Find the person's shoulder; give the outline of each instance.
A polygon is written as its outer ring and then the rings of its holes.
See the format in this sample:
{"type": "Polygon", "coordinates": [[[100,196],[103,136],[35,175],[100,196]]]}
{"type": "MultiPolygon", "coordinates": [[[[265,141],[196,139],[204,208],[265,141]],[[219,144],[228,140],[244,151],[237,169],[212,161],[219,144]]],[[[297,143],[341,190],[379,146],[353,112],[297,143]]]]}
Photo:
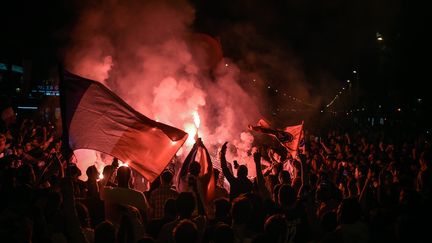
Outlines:
{"type": "Polygon", "coordinates": [[[124,192],[127,193],[135,195],[144,197],[144,193],[142,191],[134,190],[136,189],[126,188],[122,188],[126,191],[124,192]]]}
{"type": "Polygon", "coordinates": [[[127,195],[144,195],[143,192],[133,189],[129,188],[117,187],[113,187],[105,186],[103,190],[106,193],[111,193],[127,195]]]}

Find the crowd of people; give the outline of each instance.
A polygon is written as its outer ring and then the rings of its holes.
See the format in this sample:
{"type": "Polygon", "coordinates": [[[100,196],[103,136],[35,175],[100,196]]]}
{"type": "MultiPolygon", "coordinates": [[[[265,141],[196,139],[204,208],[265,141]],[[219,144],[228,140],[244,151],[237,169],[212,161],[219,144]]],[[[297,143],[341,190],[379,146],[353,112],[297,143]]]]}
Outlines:
{"type": "MultiPolygon", "coordinates": [[[[387,132],[382,125],[329,129],[321,128],[320,134],[305,130],[306,148],[295,158],[290,158],[287,153],[275,148],[266,153],[261,149],[250,152],[256,167],[256,177],[250,179],[248,167],[227,161],[226,154],[229,143],[221,145],[219,155],[221,170],[213,168],[211,159],[207,160],[207,170],[201,164],[192,160],[183,176],[169,166],[152,184],[150,190],[144,192],[135,190],[132,169],[126,166],[120,166],[116,158],[100,172],[95,166],[91,166],[85,171],[80,171],[71,157],[63,151],[61,139],[50,123],[39,123],[26,119],[10,127],[2,127],[0,133],[0,242],[87,242],[91,243],[130,242],[213,242],[217,243],[246,242],[432,242],[429,220],[431,216],[431,190],[432,182],[430,141],[421,134],[412,133],[405,137],[397,136],[397,132],[387,132]],[[88,178],[85,182],[78,178],[85,172],[88,178]],[[229,186],[224,186],[224,179],[229,186]]],[[[198,140],[194,146],[206,149],[202,141],[198,140]]]]}

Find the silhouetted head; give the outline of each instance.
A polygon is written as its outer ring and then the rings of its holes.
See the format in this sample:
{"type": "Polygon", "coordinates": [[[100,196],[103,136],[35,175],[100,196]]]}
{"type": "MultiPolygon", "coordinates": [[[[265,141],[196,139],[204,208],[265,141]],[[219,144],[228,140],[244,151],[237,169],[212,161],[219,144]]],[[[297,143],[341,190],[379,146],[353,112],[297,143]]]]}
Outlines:
{"type": "Polygon", "coordinates": [[[240,178],[247,178],[248,172],[248,170],[246,166],[244,165],[240,165],[237,172],[237,177],[240,178]]]}
{"type": "Polygon", "coordinates": [[[115,243],[116,241],[116,232],[115,228],[112,223],[111,223],[108,221],[104,221],[97,225],[95,229],[95,235],[94,242],[97,243],[115,243]]]}
{"type": "Polygon", "coordinates": [[[198,232],[196,224],[190,220],[186,219],[180,221],[174,229],[173,232],[174,239],[176,243],[196,243],[198,240],[198,232]]]}
{"type": "Polygon", "coordinates": [[[174,177],[173,173],[169,170],[165,170],[161,175],[160,180],[161,178],[161,183],[165,185],[171,185],[172,183],[173,177],[174,177]]]}
{"type": "Polygon", "coordinates": [[[277,214],[269,217],[266,221],[264,225],[264,231],[265,235],[269,238],[269,242],[285,242],[285,240],[287,233],[287,224],[285,219],[283,215],[277,214]]]}
{"type": "Polygon", "coordinates": [[[232,215],[233,223],[238,225],[240,224],[244,224],[248,223],[252,214],[252,205],[251,200],[243,196],[240,196],[233,200],[232,205],[232,215]]]}
{"type": "Polygon", "coordinates": [[[88,178],[88,180],[97,180],[99,175],[99,173],[97,169],[94,165],[90,166],[89,166],[86,171],[86,174],[88,178]]]}
{"type": "Polygon", "coordinates": [[[82,174],[80,169],[74,164],[73,164],[69,167],[70,175],[71,177],[75,179],[77,179],[82,174]]]}
{"type": "Polygon", "coordinates": [[[16,177],[17,181],[21,184],[33,185],[34,184],[36,179],[34,171],[32,166],[28,164],[23,164],[23,165],[19,167],[16,173],[16,177]]]}
{"type": "Polygon", "coordinates": [[[273,166],[272,171],[274,175],[278,175],[283,169],[283,164],[281,163],[277,163],[273,166]]]}
{"type": "Polygon", "coordinates": [[[129,184],[131,181],[132,172],[130,168],[126,166],[122,166],[117,169],[117,176],[118,186],[121,187],[125,188],[129,188],[129,184]]]}
{"type": "Polygon", "coordinates": [[[214,201],[215,211],[215,217],[218,218],[222,218],[229,217],[231,208],[231,203],[225,198],[219,198],[214,201]]]}
{"type": "Polygon", "coordinates": [[[198,176],[200,172],[201,168],[201,165],[197,162],[196,161],[192,162],[189,166],[189,173],[193,175],[198,176]]]}
{"type": "Polygon", "coordinates": [[[165,217],[174,218],[177,214],[176,200],[171,198],[170,198],[165,202],[164,209],[164,215],[165,217]]]}
{"type": "Polygon", "coordinates": [[[280,183],[283,184],[291,184],[291,176],[289,172],[285,170],[283,170],[279,173],[279,177],[278,178],[280,183]]]}
{"type": "Polygon", "coordinates": [[[195,195],[191,192],[181,192],[178,197],[177,196],[176,203],[177,211],[181,219],[182,218],[190,218],[196,206],[195,195]]]}
{"type": "Polygon", "coordinates": [[[212,242],[217,243],[233,243],[234,241],[234,234],[233,230],[229,225],[225,224],[217,224],[214,229],[212,236],[212,242]]]}
{"type": "Polygon", "coordinates": [[[106,165],[103,170],[103,174],[104,178],[108,178],[112,173],[113,169],[112,165],[106,165]]]}
{"type": "Polygon", "coordinates": [[[288,185],[282,185],[279,190],[278,199],[279,204],[283,207],[290,207],[296,202],[297,196],[295,190],[292,186],[288,185]]]}

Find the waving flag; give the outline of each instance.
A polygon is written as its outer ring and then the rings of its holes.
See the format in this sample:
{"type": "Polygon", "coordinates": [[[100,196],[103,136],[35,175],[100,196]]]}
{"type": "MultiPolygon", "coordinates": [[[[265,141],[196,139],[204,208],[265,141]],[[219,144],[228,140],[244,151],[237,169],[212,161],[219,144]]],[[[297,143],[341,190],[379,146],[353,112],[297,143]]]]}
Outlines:
{"type": "Polygon", "coordinates": [[[187,138],[187,133],[174,127],[163,124],[150,119],[135,110],[113,92],[98,82],[81,77],[65,71],[62,91],[65,101],[63,109],[65,113],[63,125],[67,127],[70,149],[93,149],[116,157],[130,166],[145,177],[148,181],[153,181],[163,170],[187,138]]]}
{"type": "Polygon", "coordinates": [[[267,134],[273,136],[286,148],[293,158],[296,158],[301,139],[303,132],[303,122],[298,125],[285,127],[285,130],[280,130],[272,129],[268,123],[263,123],[261,119],[257,126],[249,126],[249,129],[259,132],[267,134]],[[262,125],[265,124],[265,126],[262,125]]]}
{"type": "Polygon", "coordinates": [[[198,163],[200,164],[201,168],[199,175],[199,178],[201,185],[199,185],[200,195],[202,198],[203,202],[208,203],[212,201],[215,196],[215,192],[216,184],[214,176],[213,169],[209,170],[208,166],[213,166],[210,155],[205,147],[205,145],[201,143],[195,143],[188,155],[185,159],[179,173],[178,178],[178,187],[182,187],[183,190],[189,190],[187,185],[180,185],[180,182],[187,183],[188,168],[190,164],[198,159],[198,163]]]}

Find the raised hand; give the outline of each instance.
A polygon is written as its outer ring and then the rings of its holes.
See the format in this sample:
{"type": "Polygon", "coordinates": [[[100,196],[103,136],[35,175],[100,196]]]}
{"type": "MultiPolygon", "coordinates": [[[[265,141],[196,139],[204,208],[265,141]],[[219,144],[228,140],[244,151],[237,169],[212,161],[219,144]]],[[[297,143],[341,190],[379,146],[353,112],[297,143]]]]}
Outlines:
{"type": "Polygon", "coordinates": [[[255,163],[260,163],[261,159],[261,153],[258,149],[257,151],[253,153],[253,155],[255,163]]]}
{"type": "Polygon", "coordinates": [[[221,150],[221,154],[226,154],[226,151],[228,142],[225,142],[222,146],[221,150]]]}
{"type": "Polygon", "coordinates": [[[203,146],[203,143],[201,138],[197,138],[196,143],[197,146],[203,146]]]}

